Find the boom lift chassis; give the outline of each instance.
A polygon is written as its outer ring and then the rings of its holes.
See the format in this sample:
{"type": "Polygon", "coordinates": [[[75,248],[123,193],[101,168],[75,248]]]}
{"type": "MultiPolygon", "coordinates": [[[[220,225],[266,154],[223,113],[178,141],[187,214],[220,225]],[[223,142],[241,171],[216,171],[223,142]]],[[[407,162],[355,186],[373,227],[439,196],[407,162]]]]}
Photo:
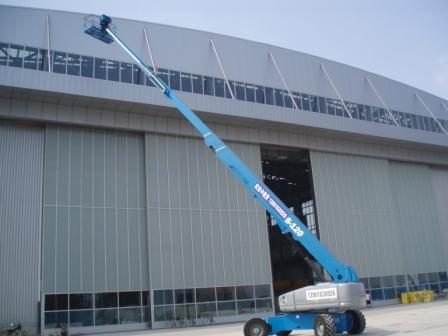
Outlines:
{"type": "MultiPolygon", "coordinates": [[[[284,235],[288,234],[305,248],[307,252],[315,258],[332,279],[329,281],[291,291],[278,297],[281,314],[264,318],[254,318],[246,322],[244,329],[244,336],[264,336],[269,335],[288,336],[293,330],[302,329],[314,329],[316,336],[329,336],[346,331],[352,334],[362,333],[365,327],[365,319],[361,312],[356,310],[365,306],[365,290],[354,269],[350,266],[342,263],[334,257],[279,198],[257,177],[248,168],[218,136],[211,131],[193,111],[176,96],[174,92],[133,53],[117,36],[111,19],[105,15],[98,16],[90,15],[85,18],[84,32],[108,44],[116,41],[137,64],[150,80],[194,127],[202,137],[205,143],[214,153],[224,166],[228,168],[238,181],[242,183],[250,194],[272,215],[284,235]]],[[[323,273],[316,267],[312,269],[324,280],[323,273]]]]}

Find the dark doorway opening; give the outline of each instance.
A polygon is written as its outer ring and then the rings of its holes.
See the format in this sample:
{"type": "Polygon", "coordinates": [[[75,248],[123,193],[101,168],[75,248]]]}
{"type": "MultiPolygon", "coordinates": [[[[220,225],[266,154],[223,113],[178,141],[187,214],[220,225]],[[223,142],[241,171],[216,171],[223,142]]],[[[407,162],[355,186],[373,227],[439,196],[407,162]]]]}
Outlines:
{"type": "MultiPolygon", "coordinates": [[[[283,201],[308,228],[317,237],[319,236],[318,229],[310,159],[308,150],[262,146],[261,151],[263,179],[265,184],[283,201]]],[[[309,255],[298,242],[294,240],[288,235],[283,235],[275,222],[267,212],[267,220],[272,268],[274,293],[275,297],[287,292],[309,285],[313,283],[313,273],[309,265],[304,261],[304,257],[309,255]]]]}

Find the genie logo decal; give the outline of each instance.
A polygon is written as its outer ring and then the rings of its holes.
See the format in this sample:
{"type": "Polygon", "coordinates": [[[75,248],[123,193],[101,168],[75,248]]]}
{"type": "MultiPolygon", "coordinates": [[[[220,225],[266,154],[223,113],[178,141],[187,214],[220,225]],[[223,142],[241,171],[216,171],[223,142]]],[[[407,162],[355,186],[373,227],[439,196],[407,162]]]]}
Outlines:
{"type": "Polygon", "coordinates": [[[258,195],[260,195],[263,199],[267,201],[268,203],[275,211],[284,221],[299,237],[303,236],[304,233],[302,229],[293,221],[291,217],[289,217],[287,212],[272,198],[268,191],[267,191],[261,186],[258,183],[254,185],[254,188],[258,195]]]}

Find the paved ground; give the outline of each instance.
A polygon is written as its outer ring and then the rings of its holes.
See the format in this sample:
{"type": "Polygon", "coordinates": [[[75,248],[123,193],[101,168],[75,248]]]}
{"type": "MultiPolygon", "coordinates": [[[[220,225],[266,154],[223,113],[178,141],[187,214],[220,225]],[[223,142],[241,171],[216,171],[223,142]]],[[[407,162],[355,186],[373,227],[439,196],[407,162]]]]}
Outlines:
{"type": "MultiPolygon", "coordinates": [[[[367,327],[365,331],[362,335],[369,336],[387,336],[398,335],[421,336],[448,336],[448,300],[443,300],[430,303],[421,303],[409,305],[398,305],[379,308],[367,309],[364,312],[367,322],[367,327]]],[[[242,336],[243,323],[230,324],[207,327],[202,327],[179,329],[172,329],[160,331],[144,331],[108,334],[109,336],[125,335],[170,336],[242,336]]],[[[313,331],[305,332],[301,331],[290,334],[297,336],[305,336],[314,335],[313,331]]]]}

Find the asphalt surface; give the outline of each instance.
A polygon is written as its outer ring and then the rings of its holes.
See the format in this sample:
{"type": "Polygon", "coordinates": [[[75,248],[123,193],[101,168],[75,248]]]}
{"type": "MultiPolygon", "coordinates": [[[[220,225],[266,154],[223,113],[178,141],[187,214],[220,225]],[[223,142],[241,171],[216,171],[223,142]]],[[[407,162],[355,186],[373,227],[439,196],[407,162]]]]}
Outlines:
{"type": "MultiPolygon", "coordinates": [[[[362,335],[369,336],[390,336],[394,335],[425,336],[448,336],[448,300],[427,303],[421,303],[406,305],[397,305],[378,308],[372,308],[363,310],[367,323],[366,329],[362,335]]],[[[166,336],[242,336],[243,323],[232,323],[234,324],[219,325],[191,328],[158,330],[148,331],[121,332],[98,335],[105,336],[116,336],[120,335],[127,336],[135,335],[144,336],[144,335],[153,336],[159,335],[166,336]]],[[[314,335],[314,331],[297,331],[290,334],[295,336],[304,335],[314,335]]]]}

